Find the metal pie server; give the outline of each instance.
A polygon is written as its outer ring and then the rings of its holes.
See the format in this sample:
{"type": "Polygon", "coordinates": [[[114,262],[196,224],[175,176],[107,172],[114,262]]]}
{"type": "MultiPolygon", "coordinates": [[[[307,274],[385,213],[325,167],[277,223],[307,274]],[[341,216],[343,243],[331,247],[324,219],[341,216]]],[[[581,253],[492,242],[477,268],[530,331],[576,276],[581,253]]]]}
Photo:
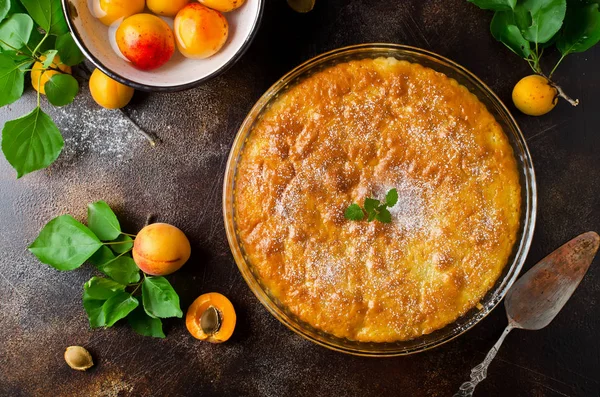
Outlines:
{"type": "Polygon", "coordinates": [[[504,303],[508,319],[508,325],[499,339],[486,356],[484,361],[471,370],[470,381],[463,383],[454,397],[472,397],[475,388],[479,382],[486,378],[488,367],[508,334],[515,328],[530,330],[538,330],[545,327],[552,321],[569,299],[583,278],[598,250],[600,243],[600,236],[594,232],[587,232],[576,237],[560,247],[542,260],[515,282],[505,297],[504,303]]]}

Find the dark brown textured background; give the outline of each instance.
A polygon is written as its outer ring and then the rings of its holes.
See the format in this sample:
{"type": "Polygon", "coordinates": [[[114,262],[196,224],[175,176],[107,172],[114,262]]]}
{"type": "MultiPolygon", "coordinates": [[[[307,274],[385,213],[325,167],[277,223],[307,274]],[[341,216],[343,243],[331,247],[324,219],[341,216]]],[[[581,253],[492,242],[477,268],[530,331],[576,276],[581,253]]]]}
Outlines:
{"type": "MultiPolygon", "coordinates": [[[[264,309],[246,286],[234,263],[226,240],[221,212],[222,177],[230,145],[245,114],[268,87],[290,69],[313,56],[338,47],[365,42],[396,42],[421,47],[451,58],[474,72],[509,104],[511,89],[518,79],[530,73],[527,65],[490,37],[488,26],[491,15],[462,0],[361,1],[318,0],[314,11],[305,15],[293,13],[282,0],[268,0],[261,29],[245,57],[225,74],[191,91],[169,94],[137,94],[126,110],[144,129],[159,136],[163,144],[152,150],[119,113],[98,109],[85,87],[74,104],[56,111],[43,102],[43,108],[50,111],[66,138],[65,150],[54,166],[18,180],[4,158],[0,156],[0,396],[450,396],[501,334],[506,322],[501,306],[467,334],[435,350],[407,357],[380,359],[352,357],[316,346],[287,330],[264,309]],[[166,340],[137,336],[126,324],[91,332],[81,302],[82,285],[94,272],[87,265],[77,271],[62,273],[41,264],[25,249],[49,219],[67,212],[83,219],[87,202],[103,199],[115,208],[127,231],[137,232],[149,214],[180,227],[189,236],[193,249],[192,259],[170,279],[181,297],[183,310],[202,292],[219,291],[230,297],[237,310],[239,323],[232,341],[219,346],[193,340],[180,319],[165,320],[166,340]],[[98,364],[86,373],[71,371],[61,357],[66,346],[77,344],[86,346],[98,364]]],[[[536,119],[514,112],[525,134],[536,168],[539,193],[538,222],[526,269],[567,240],[586,230],[600,231],[600,131],[600,46],[584,54],[569,56],[559,68],[555,79],[582,104],[575,109],[562,101],[552,113],[536,119]]],[[[583,282],[565,308],[548,328],[536,332],[516,331],[509,336],[475,395],[484,396],[600,396],[600,262],[596,260],[583,282]]],[[[35,96],[30,92],[19,103],[0,109],[0,123],[20,115],[34,107],[35,96]]],[[[556,58],[556,54],[548,54],[548,67],[556,58]]]]}

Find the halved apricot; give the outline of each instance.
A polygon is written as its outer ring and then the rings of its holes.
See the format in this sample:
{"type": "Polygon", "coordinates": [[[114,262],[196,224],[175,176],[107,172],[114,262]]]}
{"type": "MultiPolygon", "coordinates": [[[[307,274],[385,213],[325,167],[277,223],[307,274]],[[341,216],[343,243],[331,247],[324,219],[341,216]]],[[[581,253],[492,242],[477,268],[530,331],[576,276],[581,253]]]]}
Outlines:
{"type": "Polygon", "coordinates": [[[189,308],[186,315],[186,326],[191,335],[200,340],[204,340],[213,343],[221,343],[226,341],[230,338],[234,331],[236,323],[236,314],[232,303],[224,295],[214,292],[201,295],[195,300],[189,308]]]}

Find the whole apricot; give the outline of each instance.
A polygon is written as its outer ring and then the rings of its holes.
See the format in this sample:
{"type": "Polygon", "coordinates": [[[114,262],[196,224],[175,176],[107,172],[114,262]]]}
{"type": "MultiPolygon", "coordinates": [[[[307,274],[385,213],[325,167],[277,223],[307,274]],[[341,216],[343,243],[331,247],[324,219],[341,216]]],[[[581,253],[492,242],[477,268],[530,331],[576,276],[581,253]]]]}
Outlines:
{"type": "MultiPolygon", "coordinates": [[[[65,73],[71,74],[72,70],[71,67],[62,63],[59,56],[56,54],[50,67],[58,70],[46,69],[45,72],[41,62],[35,62],[31,70],[31,80],[33,88],[41,94],[45,95],[45,84],[53,75],[60,74],[59,70],[65,73]]],[[[42,62],[47,58],[43,55],[39,57],[42,62]]]]}
{"type": "Polygon", "coordinates": [[[186,326],[191,335],[200,340],[204,340],[213,343],[221,343],[227,341],[232,335],[234,331],[236,323],[236,314],[233,306],[227,297],[219,293],[209,293],[199,296],[188,309],[186,316],[186,326]]]}
{"type": "Polygon", "coordinates": [[[116,81],[108,76],[98,69],[95,69],[92,74],[89,81],[89,86],[91,94],[94,100],[101,106],[108,109],[118,109],[127,105],[133,96],[134,92],[134,89],[116,81]]]}
{"type": "Polygon", "coordinates": [[[221,12],[229,12],[240,7],[240,6],[244,4],[245,0],[197,0],[202,4],[208,7],[221,12]]]}
{"type": "Polygon", "coordinates": [[[147,0],[147,6],[152,12],[156,14],[170,17],[174,17],[185,5],[189,3],[189,0],[147,0]]]}
{"type": "Polygon", "coordinates": [[[550,112],[556,105],[558,101],[558,91],[547,78],[539,75],[532,75],[524,77],[515,86],[512,93],[512,98],[515,105],[519,110],[525,114],[533,116],[539,116],[550,112]]]}
{"type": "Polygon", "coordinates": [[[119,49],[124,56],[136,67],[142,70],[150,70],[155,69],[165,64],[173,55],[175,46],[173,33],[167,23],[155,15],[143,13],[131,16],[124,20],[118,28],[116,32],[116,41],[119,49]]]}
{"type": "Polygon", "coordinates": [[[191,249],[189,241],[183,232],[176,227],[165,223],[154,223],[143,228],[137,235],[135,239],[132,253],[134,261],[141,270],[149,275],[162,276],[170,274],[181,268],[190,257],[191,249]]]}
{"type": "Polygon", "coordinates": [[[191,3],[179,11],[174,22],[174,29],[179,51],[186,57],[196,59],[203,59],[211,56],[220,50],[227,40],[229,30],[227,21],[221,13],[198,3],[191,3]]]}
{"type": "Polygon", "coordinates": [[[94,0],[94,15],[104,24],[109,26],[121,19],[143,12],[145,5],[145,0],[94,0]]]}

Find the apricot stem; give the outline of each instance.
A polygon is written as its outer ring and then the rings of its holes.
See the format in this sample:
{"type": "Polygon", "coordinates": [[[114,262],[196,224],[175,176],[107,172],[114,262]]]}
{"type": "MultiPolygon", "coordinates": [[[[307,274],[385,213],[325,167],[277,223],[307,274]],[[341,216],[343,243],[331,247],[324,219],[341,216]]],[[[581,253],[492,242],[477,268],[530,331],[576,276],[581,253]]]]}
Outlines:
{"type": "Polygon", "coordinates": [[[137,235],[133,234],[132,234],[121,232],[122,235],[124,235],[135,238],[137,235]]]}
{"type": "Polygon", "coordinates": [[[146,138],[152,147],[156,147],[156,143],[155,139],[146,132],[122,109],[118,109],[124,117],[135,127],[136,131],[146,138]]]}
{"type": "Polygon", "coordinates": [[[558,94],[558,96],[564,99],[568,102],[573,106],[577,106],[579,104],[579,100],[577,99],[573,99],[565,93],[561,87],[551,81],[550,80],[551,85],[557,90],[558,94]]]}

